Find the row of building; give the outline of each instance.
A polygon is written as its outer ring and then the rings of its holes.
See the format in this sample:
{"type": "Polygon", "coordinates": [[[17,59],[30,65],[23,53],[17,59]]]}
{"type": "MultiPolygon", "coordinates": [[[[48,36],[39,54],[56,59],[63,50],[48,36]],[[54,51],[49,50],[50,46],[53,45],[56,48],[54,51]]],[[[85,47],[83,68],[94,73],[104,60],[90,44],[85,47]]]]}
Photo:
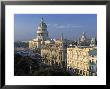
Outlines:
{"type": "Polygon", "coordinates": [[[64,39],[63,34],[61,35],[61,39],[55,40],[57,39],[51,39],[49,38],[49,34],[47,30],[47,26],[43,19],[44,18],[42,18],[40,23],[37,28],[37,36],[36,38],[29,41],[28,44],[28,48],[31,49],[35,50],[40,50],[40,53],[43,58],[44,58],[43,62],[49,65],[51,65],[55,64],[61,67],[61,68],[65,68],[69,71],[75,72],[79,75],[83,75],[87,76],[91,75],[97,75],[97,47],[97,42],[95,38],[89,39],[86,36],[84,32],[78,41],[71,41],[71,39],[68,43],[68,41],[64,39]]]}

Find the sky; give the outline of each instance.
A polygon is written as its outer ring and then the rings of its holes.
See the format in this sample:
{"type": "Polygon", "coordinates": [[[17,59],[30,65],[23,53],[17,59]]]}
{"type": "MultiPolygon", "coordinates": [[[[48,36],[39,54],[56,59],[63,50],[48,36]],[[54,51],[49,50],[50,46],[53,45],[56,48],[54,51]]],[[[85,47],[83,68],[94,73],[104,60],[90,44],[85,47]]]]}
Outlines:
{"type": "Polygon", "coordinates": [[[43,18],[45,23],[47,24],[47,29],[49,33],[49,37],[53,39],[56,38],[60,38],[62,33],[63,33],[64,38],[67,39],[77,39],[81,36],[83,32],[85,32],[87,37],[97,37],[97,15],[95,14],[15,14],[14,17],[14,41],[25,41],[32,40],[32,39],[37,37],[36,31],[37,33],[37,28],[41,20],[41,18],[43,18]]]}

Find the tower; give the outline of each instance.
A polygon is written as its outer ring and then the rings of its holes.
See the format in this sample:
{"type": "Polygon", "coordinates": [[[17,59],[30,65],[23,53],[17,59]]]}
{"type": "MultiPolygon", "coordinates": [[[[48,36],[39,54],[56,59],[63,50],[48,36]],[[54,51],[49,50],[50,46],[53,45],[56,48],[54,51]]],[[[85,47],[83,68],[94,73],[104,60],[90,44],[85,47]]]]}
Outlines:
{"type": "Polygon", "coordinates": [[[37,28],[37,39],[40,39],[42,41],[48,40],[48,35],[47,26],[42,17],[41,20],[41,21],[37,28]]]}
{"type": "Polygon", "coordinates": [[[64,46],[64,41],[63,34],[62,32],[61,39],[61,48],[60,46],[61,50],[62,61],[61,59],[62,63],[62,67],[65,67],[66,65],[66,59],[65,61],[66,57],[66,50],[64,46]]]}

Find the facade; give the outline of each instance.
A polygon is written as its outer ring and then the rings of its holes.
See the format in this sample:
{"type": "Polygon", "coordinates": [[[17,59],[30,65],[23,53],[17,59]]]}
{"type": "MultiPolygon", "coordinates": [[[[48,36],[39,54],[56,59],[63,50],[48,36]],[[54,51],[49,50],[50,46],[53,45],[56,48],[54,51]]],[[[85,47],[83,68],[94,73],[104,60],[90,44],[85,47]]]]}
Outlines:
{"type": "Polygon", "coordinates": [[[45,59],[43,60],[44,62],[45,63],[49,65],[57,64],[55,65],[62,67],[66,66],[66,56],[67,52],[66,54],[67,51],[65,47],[63,47],[63,43],[62,38],[61,36],[61,40],[47,41],[45,41],[45,43],[41,49],[41,56],[45,59]]]}
{"type": "Polygon", "coordinates": [[[51,44],[47,45],[45,45],[41,50],[41,56],[45,59],[43,60],[45,64],[46,63],[50,65],[54,64],[61,65],[62,57],[62,53],[59,47],[55,47],[57,46],[53,44],[49,45],[51,44]]]}
{"type": "Polygon", "coordinates": [[[29,48],[32,49],[36,49],[34,48],[38,47],[38,43],[40,43],[39,40],[35,39],[31,39],[33,40],[29,41],[29,48]]]}
{"type": "Polygon", "coordinates": [[[67,69],[69,70],[73,70],[71,71],[76,72],[80,75],[86,75],[84,76],[92,75],[96,75],[97,70],[97,66],[95,65],[97,65],[96,52],[97,49],[89,47],[69,47],[71,48],[67,48],[67,69]],[[95,49],[95,53],[94,54],[90,54],[90,52],[94,51],[95,49]]]}

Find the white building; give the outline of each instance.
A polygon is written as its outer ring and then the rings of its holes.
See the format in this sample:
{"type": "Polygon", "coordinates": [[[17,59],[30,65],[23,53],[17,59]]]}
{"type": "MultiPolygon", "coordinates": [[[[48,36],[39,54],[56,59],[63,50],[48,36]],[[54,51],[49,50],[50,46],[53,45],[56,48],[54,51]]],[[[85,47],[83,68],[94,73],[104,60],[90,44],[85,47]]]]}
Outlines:
{"type": "Polygon", "coordinates": [[[44,18],[42,18],[40,23],[37,28],[37,32],[35,33],[37,33],[37,37],[36,38],[31,40],[30,42],[29,40],[29,48],[41,48],[41,45],[45,42],[43,41],[49,40],[48,31],[47,30],[47,26],[43,19],[44,18]]]}
{"type": "Polygon", "coordinates": [[[72,71],[76,72],[80,75],[86,75],[84,76],[93,75],[93,72],[95,76],[96,75],[97,69],[97,62],[96,51],[98,50],[90,47],[85,47],[81,46],[83,47],[73,47],[67,48],[67,67],[68,71],[70,69],[72,69],[72,71]]]}

